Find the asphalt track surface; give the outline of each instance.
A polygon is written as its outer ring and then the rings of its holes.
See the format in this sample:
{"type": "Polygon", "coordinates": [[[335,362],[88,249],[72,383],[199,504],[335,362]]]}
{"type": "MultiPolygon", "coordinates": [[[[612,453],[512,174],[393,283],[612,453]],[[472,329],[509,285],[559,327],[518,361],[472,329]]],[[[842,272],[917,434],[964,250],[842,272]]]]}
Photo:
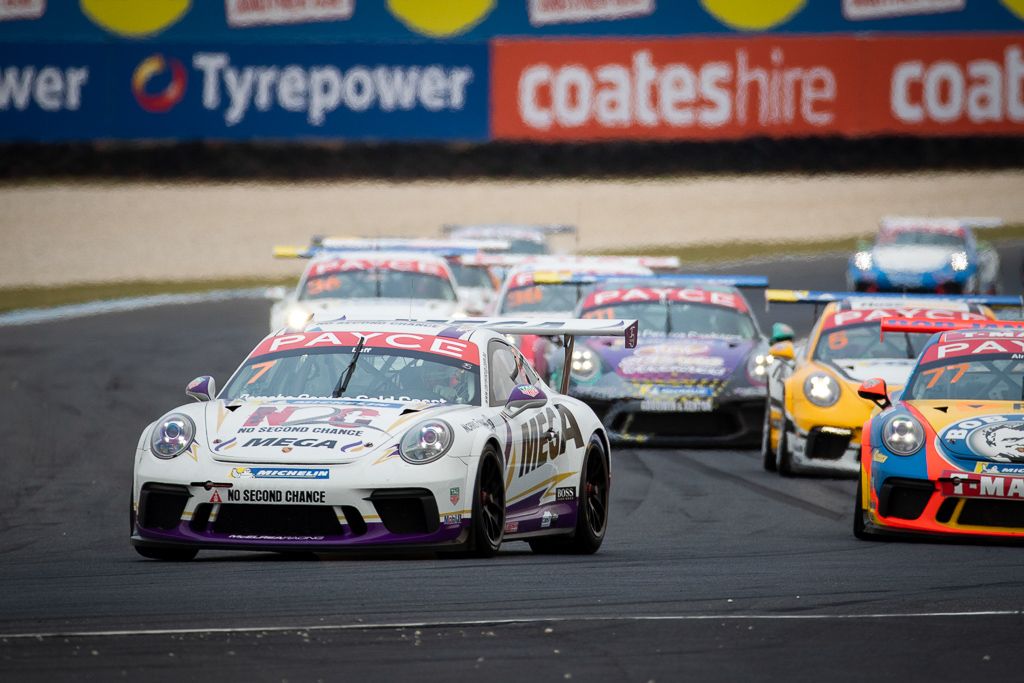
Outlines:
{"type": "MultiPolygon", "coordinates": [[[[133,447],[144,424],[183,401],[183,387],[193,376],[209,372],[223,380],[266,329],[267,302],[245,301],[167,307],[3,329],[0,340],[3,475],[0,479],[0,680],[427,680],[827,680],[1021,680],[1024,666],[1024,548],[975,544],[860,542],[851,535],[854,482],[825,479],[786,480],[764,472],[753,451],[695,450],[615,450],[610,528],[600,553],[587,557],[534,557],[524,544],[510,544],[493,560],[436,559],[431,556],[299,559],[263,554],[204,552],[193,563],[161,563],[142,559],[129,547],[127,509],[133,447]]],[[[776,286],[841,287],[842,259],[738,265],[731,271],[766,272],[776,286]]],[[[1017,292],[1021,248],[1003,250],[1007,292],[1017,292]]],[[[766,316],[807,327],[810,312],[779,308],[766,316]]]]}

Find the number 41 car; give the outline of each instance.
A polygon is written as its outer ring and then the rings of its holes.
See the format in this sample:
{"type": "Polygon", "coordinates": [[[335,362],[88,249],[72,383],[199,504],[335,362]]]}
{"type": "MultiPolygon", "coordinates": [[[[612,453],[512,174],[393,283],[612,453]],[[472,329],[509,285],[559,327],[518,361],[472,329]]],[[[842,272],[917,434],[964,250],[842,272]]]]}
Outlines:
{"type": "Polygon", "coordinates": [[[187,561],[202,549],[294,552],[359,550],[368,548],[455,550],[481,556],[495,555],[503,541],[526,540],[535,552],[593,553],[602,545],[608,519],[610,443],[600,422],[586,404],[548,387],[503,334],[559,335],[570,354],[575,335],[622,336],[631,347],[638,337],[636,320],[537,319],[533,320],[461,319],[446,321],[336,321],[276,332],[262,340],[217,394],[213,377],[203,376],[188,384],[186,394],[198,401],[170,411],[143,430],[135,455],[131,510],[131,543],[146,558],[187,561]]]}
{"type": "Polygon", "coordinates": [[[1024,323],[1000,321],[889,320],[881,322],[882,333],[938,332],[928,340],[900,398],[891,404],[885,380],[876,377],[863,383],[858,393],[883,408],[864,424],[860,476],[856,497],[853,531],[858,538],[895,534],[1024,538],[1024,323]]]}

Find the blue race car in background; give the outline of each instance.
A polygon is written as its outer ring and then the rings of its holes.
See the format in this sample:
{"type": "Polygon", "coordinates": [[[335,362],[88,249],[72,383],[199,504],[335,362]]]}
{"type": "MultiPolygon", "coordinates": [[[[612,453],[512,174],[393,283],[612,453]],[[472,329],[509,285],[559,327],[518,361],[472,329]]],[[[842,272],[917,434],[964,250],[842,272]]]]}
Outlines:
{"type": "Polygon", "coordinates": [[[995,227],[1002,224],[1000,219],[891,217],[883,220],[873,244],[865,245],[850,258],[847,273],[847,285],[850,290],[864,292],[899,292],[957,294],[995,294],[998,288],[1000,263],[998,253],[989,244],[976,240],[973,229],[995,227]]]}
{"type": "MultiPolygon", "coordinates": [[[[770,362],[767,343],[738,286],[767,288],[767,278],[751,276],[666,275],[597,279],[575,311],[580,318],[616,318],[626,313],[642,321],[637,348],[627,350],[622,344],[583,339],[571,354],[569,394],[586,402],[599,416],[613,442],[658,446],[725,445],[752,446],[760,443],[764,422],[767,373],[770,362]]],[[[562,376],[562,355],[552,350],[547,361],[556,385],[562,376]]]]}

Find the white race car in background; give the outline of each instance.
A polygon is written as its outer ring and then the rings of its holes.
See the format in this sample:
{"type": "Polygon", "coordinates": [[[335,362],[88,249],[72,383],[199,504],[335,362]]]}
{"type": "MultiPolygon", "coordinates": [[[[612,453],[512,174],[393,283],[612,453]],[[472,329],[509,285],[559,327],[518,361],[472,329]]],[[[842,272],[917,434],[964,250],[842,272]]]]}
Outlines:
{"type": "Polygon", "coordinates": [[[311,324],[300,331],[281,331],[265,337],[217,394],[213,378],[202,376],[189,383],[186,394],[200,402],[177,407],[144,429],[135,452],[131,510],[131,542],[145,558],[189,560],[201,549],[265,550],[282,552],[355,550],[376,547],[468,550],[480,556],[494,555],[504,540],[527,540],[535,552],[593,553],[601,546],[607,524],[610,447],[601,423],[586,404],[550,389],[503,335],[517,333],[560,335],[570,355],[575,336],[625,336],[627,347],[636,345],[637,325],[635,320],[536,320],[465,319],[445,321],[350,321],[311,324]]]}
{"type": "Polygon", "coordinates": [[[303,327],[314,316],[322,320],[357,317],[366,318],[443,318],[456,317],[464,314],[456,291],[454,278],[444,258],[431,254],[415,254],[403,251],[361,251],[338,253],[326,251],[312,258],[295,289],[271,307],[270,330],[285,328],[297,329],[303,327]]]}
{"type": "Polygon", "coordinates": [[[503,240],[509,243],[508,252],[519,255],[544,255],[552,252],[548,237],[555,235],[578,235],[577,227],[570,225],[529,225],[507,224],[480,224],[476,225],[444,225],[441,230],[447,237],[457,240],[503,240]]]}

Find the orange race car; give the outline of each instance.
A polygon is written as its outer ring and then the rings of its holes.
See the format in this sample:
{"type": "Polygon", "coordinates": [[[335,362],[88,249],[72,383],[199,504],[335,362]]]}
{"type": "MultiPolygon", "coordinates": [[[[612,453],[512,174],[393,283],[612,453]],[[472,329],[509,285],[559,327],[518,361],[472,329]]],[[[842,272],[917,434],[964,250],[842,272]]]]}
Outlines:
{"type": "Polygon", "coordinates": [[[929,534],[1024,538],[1024,322],[983,321],[883,320],[881,329],[886,338],[917,332],[935,332],[928,340],[900,398],[892,404],[885,381],[876,377],[863,383],[858,393],[883,409],[864,424],[860,475],[855,502],[853,533],[864,540],[879,534],[929,534]]]}

